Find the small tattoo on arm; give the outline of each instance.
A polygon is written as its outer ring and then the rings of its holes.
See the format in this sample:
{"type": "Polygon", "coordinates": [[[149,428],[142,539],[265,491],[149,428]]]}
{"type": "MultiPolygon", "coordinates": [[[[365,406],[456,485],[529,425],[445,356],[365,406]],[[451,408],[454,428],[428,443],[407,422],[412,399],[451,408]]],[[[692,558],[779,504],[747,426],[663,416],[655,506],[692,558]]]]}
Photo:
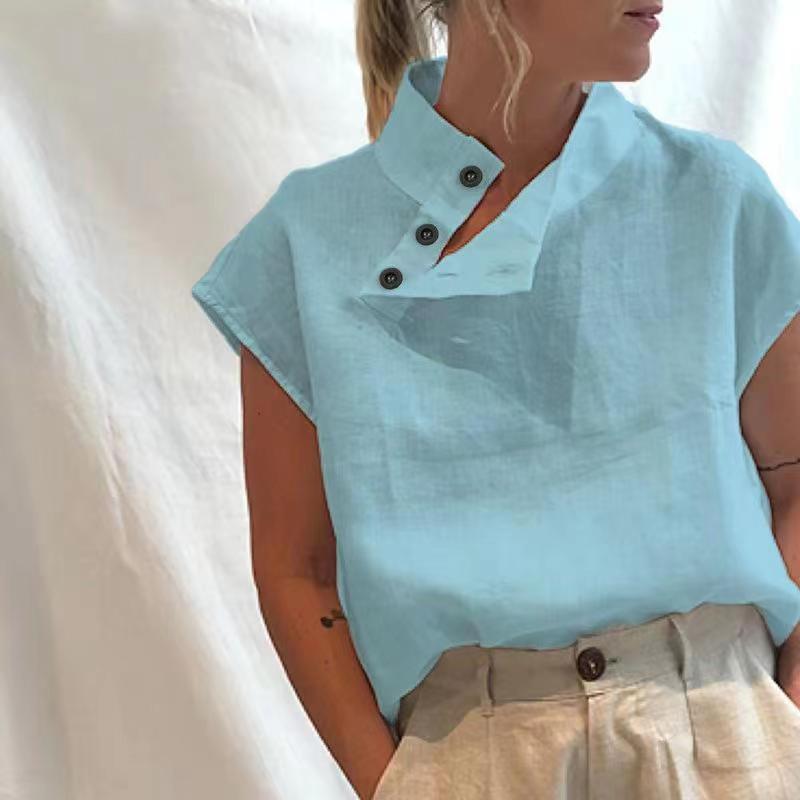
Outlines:
{"type": "Polygon", "coordinates": [[[773,466],[769,467],[757,465],[758,471],[769,471],[777,469],[784,466],[800,463],[800,458],[792,461],[783,462],[773,466]]]}
{"type": "Polygon", "coordinates": [[[329,628],[333,626],[335,620],[339,619],[346,620],[346,617],[342,613],[340,609],[331,609],[332,617],[328,617],[324,616],[320,618],[322,625],[329,628]]]}

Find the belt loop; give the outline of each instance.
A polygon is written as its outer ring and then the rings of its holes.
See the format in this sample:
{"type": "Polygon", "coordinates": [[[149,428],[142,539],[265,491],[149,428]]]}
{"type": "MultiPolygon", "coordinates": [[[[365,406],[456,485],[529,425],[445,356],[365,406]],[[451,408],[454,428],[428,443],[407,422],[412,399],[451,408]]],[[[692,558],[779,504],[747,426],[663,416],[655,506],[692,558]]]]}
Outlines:
{"type": "Polygon", "coordinates": [[[494,715],[494,704],[491,689],[491,683],[493,662],[490,648],[478,648],[481,656],[477,674],[479,682],[480,690],[481,712],[483,716],[488,717],[494,715]]]}
{"type": "Polygon", "coordinates": [[[689,635],[687,633],[683,615],[679,613],[675,613],[667,615],[669,620],[677,634],[678,639],[680,643],[680,661],[679,665],[680,675],[685,685],[692,669],[694,654],[689,635]]]}

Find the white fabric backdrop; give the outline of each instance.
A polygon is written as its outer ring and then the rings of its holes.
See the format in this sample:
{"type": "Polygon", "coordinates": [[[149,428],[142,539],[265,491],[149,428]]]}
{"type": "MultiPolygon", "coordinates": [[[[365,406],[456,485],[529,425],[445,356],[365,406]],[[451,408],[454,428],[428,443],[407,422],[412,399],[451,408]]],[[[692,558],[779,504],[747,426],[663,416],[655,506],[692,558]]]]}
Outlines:
{"type": "MultiPolygon", "coordinates": [[[[305,714],[264,630],[250,573],[246,500],[241,461],[238,362],[192,301],[189,290],[215,253],[260,206],[286,172],[342,154],[366,142],[351,0],[48,0],[5,0],[0,8],[0,486],[0,800],[250,800],[354,797],[348,783],[305,714]]],[[[617,86],[665,120],[734,138],[763,164],[793,207],[800,212],[800,47],[800,9],[795,0],[667,0],[661,29],[652,42],[652,70],[638,83],[617,86]]]]}

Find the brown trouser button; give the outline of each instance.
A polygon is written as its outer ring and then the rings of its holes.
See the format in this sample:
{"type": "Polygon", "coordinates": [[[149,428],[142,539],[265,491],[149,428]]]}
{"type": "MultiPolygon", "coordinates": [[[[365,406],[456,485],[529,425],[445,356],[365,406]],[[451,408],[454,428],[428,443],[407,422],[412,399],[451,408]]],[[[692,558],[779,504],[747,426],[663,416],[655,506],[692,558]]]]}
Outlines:
{"type": "Polygon", "coordinates": [[[605,671],[606,661],[604,654],[598,647],[588,647],[580,652],[577,657],[576,666],[581,677],[585,680],[592,681],[601,677],[605,671]]]}

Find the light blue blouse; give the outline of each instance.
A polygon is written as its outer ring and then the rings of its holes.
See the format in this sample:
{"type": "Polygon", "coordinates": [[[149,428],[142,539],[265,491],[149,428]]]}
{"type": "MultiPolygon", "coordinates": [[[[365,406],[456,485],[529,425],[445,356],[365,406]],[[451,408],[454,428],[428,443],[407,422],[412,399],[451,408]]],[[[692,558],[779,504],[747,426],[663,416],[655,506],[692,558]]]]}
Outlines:
{"type": "Polygon", "coordinates": [[[408,64],[386,126],[377,140],[327,162],[291,171],[191,289],[194,297],[235,351],[244,342],[316,426],[326,495],[337,542],[337,587],[353,642],[385,720],[395,723],[400,697],[419,683],[445,649],[461,645],[551,648],[569,645],[580,635],[690,609],[703,602],[756,603],[779,645],[800,620],[800,589],[790,578],[771,531],[770,504],[740,428],[738,399],[763,355],[800,307],[800,224],[759,164],[733,141],[662,122],[607,82],[594,82],[564,149],[489,226],[434,267],[438,255],[505,165],[491,149],[449,123],[433,109],[447,59],[441,56],[408,64]]]}

